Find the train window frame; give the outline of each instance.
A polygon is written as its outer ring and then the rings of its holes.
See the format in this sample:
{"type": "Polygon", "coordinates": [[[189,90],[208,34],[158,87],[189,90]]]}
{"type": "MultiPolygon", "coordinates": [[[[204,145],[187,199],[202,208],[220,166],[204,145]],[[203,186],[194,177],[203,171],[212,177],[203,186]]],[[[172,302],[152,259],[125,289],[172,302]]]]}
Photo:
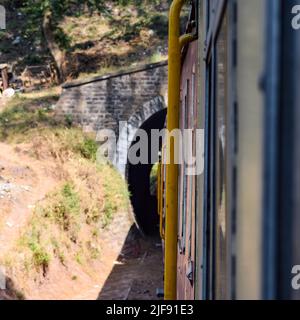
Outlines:
{"type": "MultiPolygon", "coordinates": [[[[189,208],[187,218],[188,218],[187,243],[187,262],[188,264],[187,269],[189,272],[187,276],[192,284],[194,281],[194,273],[195,247],[192,242],[193,237],[195,234],[195,217],[196,203],[197,197],[195,196],[196,186],[196,180],[194,175],[190,175],[186,177],[189,186],[188,207],[189,208]]],[[[190,90],[191,88],[191,102],[188,107],[189,117],[188,129],[192,130],[192,142],[191,146],[192,150],[192,157],[195,158],[196,156],[196,134],[195,130],[197,126],[196,122],[197,104],[195,100],[196,94],[196,70],[195,65],[193,65],[192,72],[190,90]]],[[[191,165],[186,165],[189,167],[191,165]]]]}
{"type": "MultiPolygon", "coordinates": [[[[206,152],[205,161],[204,184],[204,200],[203,207],[204,213],[203,222],[203,266],[202,297],[205,299],[216,299],[215,280],[215,261],[214,257],[215,253],[215,221],[214,212],[216,212],[215,203],[214,187],[215,181],[215,171],[213,165],[216,161],[214,156],[215,144],[215,117],[216,93],[214,89],[216,81],[216,43],[223,21],[225,13],[227,13],[228,22],[226,28],[228,43],[228,54],[227,59],[228,69],[226,82],[228,82],[227,86],[228,94],[227,98],[228,111],[228,130],[229,140],[235,140],[235,133],[232,129],[231,119],[234,99],[230,96],[236,94],[229,92],[235,77],[228,79],[233,67],[233,50],[232,50],[234,34],[233,30],[229,27],[233,14],[233,3],[226,0],[221,0],[216,3],[213,16],[208,17],[208,8],[203,8],[206,15],[206,21],[209,20],[208,30],[204,35],[205,42],[204,47],[204,66],[206,75],[204,84],[205,88],[205,99],[204,103],[205,113],[205,148],[206,152]]],[[[232,260],[233,253],[230,241],[232,238],[232,213],[234,205],[233,201],[226,200],[226,205],[228,212],[228,216],[225,221],[228,225],[227,255],[225,260],[227,265],[226,278],[227,287],[226,292],[226,299],[233,296],[232,289],[234,281],[234,274],[232,270],[232,260]]],[[[225,167],[228,172],[228,200],[232,192],[233,185],[232,181],[234,174],[234,158],[228,155],[228,162],[225,167]]],[[[227,155],[232,148],[232,142],[228,141],[227,155]]]]}
{"type": "Polygon", "coordinates": [[[299,35],[291,28],[289,12],[294,0],[288,0],[282,3],[278,0],[273,0],[266,3],[269,13],[266,24],[267,41],[267,49],[265,55],[265,81],[264,85],[265,97],[265,109],[264,122],[265,128],[264,147],[264,191],[263,204],[264,220],[263,231],[264,237],[263,260],[263,299],[299,299],[300,295],[299,290],[294,290],[291,285],[292,269],[293,265],[298,265],[300,260],[299,250],[296,246],[299,241],[299,229],[300,225],[299,210],[300,206],[299,195],[300,186],[299,181],[300,174],[299,170],[300,150],[297,138],[300,131],[296,121],[300,119],[300,113],[298,107],[300,96],[297,86],[299,82],[299,75],[294,71],[299,69],[300,65],[299,61],[300,45],[299,35]]]}
{"type": "MultiPolygon", "coordinates": [[[[195,100],[196,78],[195,66],[193,66],[191,82],[191,100],[190,113],[191,111],[190,117],[191,121],[189,130],[190,128],[192,131],[192,157],[195,158],[196,156],[196,139],[195,134],[196,124],[195,122],[196,116],[195,116],[197,111],[196,106],[197,104],[195,100]]],[[[196,199],[198,199],[194,196],[195,197],[191,197],[190,202],[189,228],[188,241],[188,258],[191,262],[193,260],[192,243],[193,232],[192,228],[193,224],[193,214],[195,217],[196,199]]],[[[191,190],[190,194],[195,195],[195,184],[196,186],[195,176],[193,175],[194,176],[189,176],[190,182],[190,190],[191,190]]]]}
{"type": "MultiPolygon", "coordinates": [[[[182,235],[183,229],[182,224],[183,224],[182,220],[183,217],[181,213],[183,209],[183,203],[184,199],[183,195],[184,189],[183,175],[184,177],[183,167],[181,164],[179,167],[178,174],[178,178],[180,182],[178,190],[178,224],[178,242],[179,254],[182,254],[182,235]]],[[[180,126],[180,130],[182,130],[184,126],[184,121],[183,119],[185,118],[183,104],[183,100],[181,96],[180,103],[180,120],[181,118],[180,126]]],[[[181,93],[182,95],[182,90],[181,93]]]]}
{"type": "MultiPolygon", "coordinates": [[[[185,254],[186,248],[186,240],[187,234],[186,230],[187,222],[187,212],[189,201],[189,184],[188,177],[186,173],[186,165],[184,162],[181,166],[180,174],[181,182],[180,189],[179,214],[181,211],[180,219],[179,242],[178,240],[180,254],[185,254]]],[[[189,125],[188,121],[189,109],[189,96],[190,84],[188,78],[185,83],[184,89],[182,93],[183,97],[181,100],[182,123],[181,124],[182,130],[187,129],[189,125]]],[[[184,159],[184,147],[182,150],[182,159],[184,159]]]]}
{"type": "Polygon", "coordinates": [[[222,18],[226,9],[228,6],[228,0],[217,0],[213,5],[213,9],[211,4],[206,4],[206,9],[205,11],[207,16],[208,26],[208,27],[205,39],[205,51],[204,58],[207,62],[208,61],[212,58],[212,54],[213,50],[212,47],[214,46],[221,24],[222,18]],[[213,14],[210,13],[213,12],[213,14]]]}
{"type": "Polygon", "coordinates": [[[229,112],[228,99],[228,84],[229,80],[228,73],[228,13],[226,9],[223,16],[220,29],[216,39],[215,48],[215,68],[216,80],[214,88],[215,90],[215,117],[214,121],[216,122],[214,136],[216,140],[215,149],[215,179],[214,183],[215,219],[214,231],[215,241],[214,255],[215,261],[215,299],[225,299],[227,295],[227,273],[228,263],[227,259],[228,255],[228,234],[229,230],[228,221],[228,217],[229,211],[227,206],[228,202],[227,191],[228,193],[228,185],[227,181],[228,175],[228,170],[227,166],[228,160],[228,130],[229,126],[228,119],[229,112]]]}

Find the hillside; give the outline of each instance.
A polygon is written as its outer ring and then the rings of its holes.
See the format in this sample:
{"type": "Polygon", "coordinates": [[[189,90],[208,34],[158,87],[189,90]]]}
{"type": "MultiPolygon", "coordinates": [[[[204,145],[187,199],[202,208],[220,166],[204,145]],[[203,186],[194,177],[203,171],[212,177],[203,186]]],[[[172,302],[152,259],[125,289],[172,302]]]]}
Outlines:
{"type": "MultiPolygon", "coordinates": [[[[0,299],[99,299],[118,297],[136,299],[156,299],[155,290],[162,286],[162,253],[155,238],[148,240],[142,237],[133,225],[129,194],[126,183],[111,164],[99,164],[96,160],[97,144],[93,135],[85,133],[72,123],[72,118],[57,119],[55,115],[55,105],[61,93],[61,84],[65,81],[93,75],[99,75],[143,64],[167,59],[168,10],[170,1],[142,0],[63,0],[59,1],[45,0],[12,0],[3,2],[7,11],[7,30],[0,31],[0,64],[8,64],[17,83],[15,95],[10,99],[0,97],[0,271],[4,266],[8,289],[0,291],[0,299]]],[[[153,173],[152,186],[156,177],[153,173]]]]}
{"type": "MultiPolygon", "coordinates": [[[[135,0],[122,6],[122,1],[106,1],[105,6],[98,9],[92,9],[87,6],[85,1],[80,1],[72,6],[53,24],[51,32],[53,33],[58,46],[65,56],[65,62],[67,70],[66,79],[72,79],[91,74],[101,74],[121,68],[152,62],[157,62],[166,58],[167,50],[168,14],[169,1],[148,1],[135,0]]],[[[29,10],[24,1],[7,1],[7,11],[8,17],[7,30],[0,32],[0,63],[7,63],[12,66],[17,76],[20,76],[26,67],[41,65],[46,66],[55,63],[46,40],[36,13],[29,10]]]]}
{"type": "Polygon", "coordinates": [[[0,220],[0,266],[5,266],[8,289],[0,292],[0,299],[71,299],[89,290],[97,284],[96,293],[101,289],[99,285],[108,277],[110,270],[120,251],[132,221],[129,215],[129,202],[126,184],[112,166],[96,164],[97,145],[92,136],[85,135],[79,128],[74,127],[67,121],[58,122],[55,118],[51,106],[57,99],[58,90],[54,88],[48,91],[20,95],[12,98],[0,114],[0,205],[1,209],[0,220]],[[110,235],[118,230],[118,235],[110,235]],[[114,242],[110,243],[113,236],[114,242]]]}

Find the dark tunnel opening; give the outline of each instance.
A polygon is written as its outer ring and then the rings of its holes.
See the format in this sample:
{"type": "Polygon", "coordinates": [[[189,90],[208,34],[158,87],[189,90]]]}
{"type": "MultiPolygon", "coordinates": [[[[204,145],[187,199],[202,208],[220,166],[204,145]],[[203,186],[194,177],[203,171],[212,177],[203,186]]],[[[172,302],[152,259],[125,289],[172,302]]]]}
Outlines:
{"type": "MultiPolygon", "coordinates": [[[[150,174],[154,163],[151,163],[151,129],[156,129],[163,130],[165,123],[167,109],[164,109],[156,113],[143,123],[140,129],[144,129],[147,133],[148,139],[148,164],[131,164],[128,160],[127,169],[127,178],[131,200],[137,225],[142,232],[147,235],[154,235],[158,230],[159,217],[157,210],[157,199],[156,195],[151,195],[150,186],[150,174]]],[[[135,137],[133,140],[132,145],[139,141],[135,137]]],[[[157,155],[156,163],[158,160],[158,153],[157,155]]]]}

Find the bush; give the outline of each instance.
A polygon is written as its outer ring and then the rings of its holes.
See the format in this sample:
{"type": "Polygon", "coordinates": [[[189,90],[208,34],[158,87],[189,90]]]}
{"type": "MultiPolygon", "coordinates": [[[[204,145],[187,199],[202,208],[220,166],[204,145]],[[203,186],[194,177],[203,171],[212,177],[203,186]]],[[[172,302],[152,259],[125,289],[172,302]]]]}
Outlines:
{"type": "Polygon", "coordinates": [[[64,231],[69,231],[74,228],[76,222],[76,218],[80,213],[80,199],[78,194],[75,190],[73,185],[67,182],[63,187],[61,191],[58,195],[58,200],[53,209],[54,218],[57,224],[62,227],[64,231]]]}
{"type": "Polygon", "coordinates": [[[50,259],[50,255],[45,251],[46,250],[42,248],[38,248],[33,252],[33,256],[34,264],[38,267],[42,267],[45,272],[47,268],[48,270],[50,259]]]}
{"type": "Polygon", "coordinates": [[[95,161],[98,148],[97,142],[93,139],[89,138],[85,138],[83,142],[78,146],[78,149],[81,155],[85,158],[89,160],[95,161]]]}
{"type": "Polygon", "coordinates": [[[73,123],[73,119],[72,115],[69,115],[69,114],[65,116],[65,121],[66,125],[68,128],[72,127],[73,123]]]}
{"type": "Polygon", "coordinates": [[[44,248],[39,244],[38,239],[36,239],[34,234],[32,234],[32,238],[30,239],[28,244],[30,249],[31,250],[33,255],[32,256],[33,263],[36,268],[42,268],[44,274],[46,274],[47,270],[49,266],[50,260],[50,256],[47,252],[45,248],[44,248]]]}

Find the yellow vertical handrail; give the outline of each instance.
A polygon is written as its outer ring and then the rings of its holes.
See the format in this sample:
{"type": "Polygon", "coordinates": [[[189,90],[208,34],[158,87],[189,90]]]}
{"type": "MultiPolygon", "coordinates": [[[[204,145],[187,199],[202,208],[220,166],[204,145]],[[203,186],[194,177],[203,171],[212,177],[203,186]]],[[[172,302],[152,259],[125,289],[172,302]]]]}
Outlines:
{"type": "MultiPolygon", "coordinates": [[[[175,164],[175,158],[174,149],[175,151],[174,140],[172,144],[170,137],[167,141],[167,151],[170,156],[170,162],[167,166],[166,179],[166,202],[165,245],[165,259],[164,296],[165,300],[176,300],[176,285],[177,279],[176,275],[177,265],[177,237],[178,219],[177,215],[178,201],[178,165],[175,164]]],[[[168,73],[168,101],[167,124],[168,133],[179,127],[179,115],[180,93],[180,77],[181,59],[180,44],[179,40],[180,36],[180,12],[186,0],[174,0],[170,8],[169,21],[169,60],[168,64],[169,68],[168,73]]]]}
{"type": "MultiPolygon", "coordinates": [[[[175,163],[175,141],[171,142],[171,137],[167,141],[167,149],[170,161],[166,168],[166,200],[165,233],[165,259],[164,282],[164,296],[165,300],[176,300],[177,292],[176,286],[177,284],[177,278],[176,274],[177,268],[177,241],[178,219],[178,164],[175,163]]],[[[168,91],[168,99],[167,128],[169,133],[179,128],[180,94],[180,81],[181,59],[181,51],[183,47],[195,38],[193,35],[189,34],[180,37],[180,12],[186,0],[174,0],[170,8],[169,21],[169,52],[168,91]]]]}

